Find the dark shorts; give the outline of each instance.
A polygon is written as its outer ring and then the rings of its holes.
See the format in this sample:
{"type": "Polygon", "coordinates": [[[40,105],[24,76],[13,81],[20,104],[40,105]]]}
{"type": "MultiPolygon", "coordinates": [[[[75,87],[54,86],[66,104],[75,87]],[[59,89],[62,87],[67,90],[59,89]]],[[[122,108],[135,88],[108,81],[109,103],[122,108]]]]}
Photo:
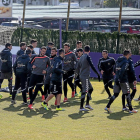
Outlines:
{"type": "Polygon", "coordinates": [[[114,93],[120,93],[121,89],[124,95],[125,94],[130,93],[130,88],[129,83],[125,82],[127,83],[121,83],[118,85],[114,84],[114,89],[113,87],[114,93]]]}
{"type": "Polygon", "coordinates": [[[89,90],[92,89],[93,89],[93,88],[88,77],[87,78],[85,77],[80,77],[80,80],[82,84],[82,92],[85,93],[87,92],[87,94],[89,90]]]}
{"type": "Polygon", "coordinates": [[[52,81],[51,84],[51,90],[52,94],[56,95],[57,94],[62,94],[62,86],[61,82],[52,81]]]}

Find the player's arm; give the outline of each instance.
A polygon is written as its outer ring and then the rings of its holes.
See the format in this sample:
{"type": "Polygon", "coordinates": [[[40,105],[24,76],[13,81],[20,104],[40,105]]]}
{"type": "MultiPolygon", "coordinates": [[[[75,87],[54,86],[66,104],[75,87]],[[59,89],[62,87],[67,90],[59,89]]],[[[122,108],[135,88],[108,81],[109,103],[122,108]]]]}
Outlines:
{"type": "Polygon", "coordinates": [[[87,60],[92,70],[98,75],[99,75],[94,65],[93,64],[90,56],[87,56],[87,60]]]}
{"type": "Polygon", "coordinates": [[[132,59],[129,63],[129,68],[130,72],[132,75],[134,81],[138,79],[136,77],[134,65],[132,59]]]}
{"type": "Polygon", "coordinates": [[[12,71],[12,62],[11,57],[12,57],[10,53],[7,58],[7,64],[10,71],[11,73],[12,71]]]}
{"type": "Polygon", "coordinates": [[[62,74],[64,72],[60,69],[59,68],[59,67],[62,63],[59,61],[58,61],[54,62],[54,64],[53,71],[58,74],[62,74]]]}
{"type": "Polygon", "coordinates": [[[74,69],[76,69],[77,62],[78,62],[77,58],[75,54],[73,54],[74,65],[74,69]]]}
{"type": "Polygon", "coordinates": [[[14,64],[13,67],[14,73],[16,74],[17,61],[19,59],[17,59],[14,64]]]}
{"type": "Polygon", "coordinates": [[[136,67],[140,66],[140,60],[138,61],[134,64],[134,67],[136,67]]]}
{"type": "Polygon", "coordinates": [[[101,58],[98,63],[98,69],[101,73],[102,68],[101,63],[101,58]]]}

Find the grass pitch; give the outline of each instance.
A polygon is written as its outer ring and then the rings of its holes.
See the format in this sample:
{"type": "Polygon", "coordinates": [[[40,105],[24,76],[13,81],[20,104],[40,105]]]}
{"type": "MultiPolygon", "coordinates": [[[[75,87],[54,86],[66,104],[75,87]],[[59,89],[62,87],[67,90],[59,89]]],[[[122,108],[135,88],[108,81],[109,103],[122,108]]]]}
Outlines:
{"type": "MultiPolygon", "coordinates": [[[[13,106],[10,106],[11,99],[8,93],[2,93],[3,97],[0,101],[0,140],[121,140],[140,140],[140,106],[140,102],[132,102],[134,108],[139,110],[138,114],[131,114],[122,111],[122,107],[121,98],[122,92],[119,96],[111,106],[112,114],[108,114],[103,110],[108,102],[107,95],[104,91],[103,82],[92,81],[92,83],[94,90],[90,104],[94,109],[93,111],[89,111],[85,113],[79,111],[80,99],[79,97],[71,98],[71,91],[69,88],[68,94],[69,102],[60,104],[62,105],[60,106],[66,110],[61,112],[56,111],[54,105],[55,99],[52,99],[49,103],[49,111],[45,110],[41,105],[41,97],[37,97],[34,103],[34,110],[27,109],[27,106],[21,106],[22,100],[21,94],[18,95],[16,99],[17,100],[17,104],[13,106]]],[[[136,98],[140,95],[140,84],[137,87],[137,93],[135,97],[136,98]]],[[[3,86],[7,85],[7,80],[5,80],[3,86]]],[[[61,103],[64,97],[62,94],[61,103]]],[[[112,89],[111,91],[112,95],[113,93],[112,89]]]]}

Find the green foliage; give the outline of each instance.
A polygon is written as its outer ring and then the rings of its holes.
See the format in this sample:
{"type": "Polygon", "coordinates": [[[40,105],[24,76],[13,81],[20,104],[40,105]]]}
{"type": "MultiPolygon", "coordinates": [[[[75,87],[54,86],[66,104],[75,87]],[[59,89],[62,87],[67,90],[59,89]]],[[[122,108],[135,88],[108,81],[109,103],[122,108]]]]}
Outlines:
{"type": "MultiPolygon", "coordinates": [[[[65,32],[67,31],[62,31],[62,44],[69,42],[71,46],[71,50],[73,50],[76,46],[76,42],[80,40],[81,41],[83,42],[83,45],[87,45],[87,44],[91,46],[91,51],[96,52],[100,52],[104,49],[106,49],[111,53],[116,53],[117,51],[117,32],[112,33],[108,33],[90,32],[86,33],[77,31],[73,31],[65,32]]],[[[49,30],[42,30],[28,29],[24,29],[23,32],[23,37],[22,41],[27,42],[25,43],[30,44],[30,40],[32,39],[36,39],[38,42],[38,47],[45,46],[47,46],[47,44],[49,41],[53,41],[54,42],[56,47],[59,48],[60,48],[60,46],[59,31],[49,30]]],[[[134,34],[120,34],[120,40],[119,44],[118,53],[122,53],[124,49],[131,49],[131,50],[133,54],[138,54],[138,52],[140,41],[140,35],[134,34]]],[[[19,28],[13,33],[12,37],[12,41],[11,41],[14,46],[19,46],[20,42],[21,29],[19,28]]]]}

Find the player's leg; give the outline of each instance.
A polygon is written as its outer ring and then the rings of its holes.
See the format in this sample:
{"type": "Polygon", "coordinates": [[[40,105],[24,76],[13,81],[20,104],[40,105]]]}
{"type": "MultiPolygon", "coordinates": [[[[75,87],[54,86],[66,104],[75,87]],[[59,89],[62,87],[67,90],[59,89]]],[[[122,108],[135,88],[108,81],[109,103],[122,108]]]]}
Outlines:
{"type": "Polygon", "coordinates": [[[121,88],[124,95],[125,93],[127,101],[127,103],[131,114],[132,113],[137,113],[138,111],[133,109],[132,106],[131,102],[130,89],[129,83],[120,83],[121,88]]]}
{"type": "Polygon", "coordinates": [[[8,79],[8,85],[10,93],[10,96],[12,96],[12,78],[10,79],[8,79]]]}
{"type": "MultiPolygon", "coordinates": [[[[1,90],[1,86],[3,82],[3,79],[0,79],[0,88],[1,90]]],[[[0,95],[0,99],[3,97],[1,93],[0,95]]]]}
{"type": "Polygon", "coordinates": [[[106,107],[105,106],[105,110],[109,113],[111,113],[110,107],[111,105],[118,96],[120,92],[121,88],[120,89],[120,85],[116,85],[115,83],[113,90],[114,88],[114,95],[112,96],[111,97],[106,107]]]}
{"type": "Polygon", "coordinates": [[[64,101],[62,102],[66,102],[68,100],[67,97],[67,78],[68,78],[67,74],[63,74],[63,84],[64,96],[64,101]]]}
{"type": "Polygon", "coordinates": [[[75,93],[74,84],[72,83],[74,76],[74,71],[70,71],[69,73],[68,71],[68,83],[71,88],[72,92],[72,97],[76,96],[75,95],[75,93]]]}
{"type": "Polygon", "coordinates": [[[11,103],[12,105],[16,103],[15,101],[16,93],[17,95],[17,90],[18,90],[20,86],[20,81],[21,83],[19,75],[16,75],[15,80],[15,85],[12,95],[12,99],[11,103]]]}
{"type": "Polygon", "coordinates": [[[133,100],[133,98],[134,98],[137,91],[136,89],[136,85],[132,84],[134,83],[129,83],[130,87],[132,90],[132,92],[130,96],[131,96],[131,100],[133,100]]]}
{"type": "Polygon", "coordinates": [[[111,94],[109,88],[109,81],[111,81],[107,79],[103,79],[104,85],[104,87],[108,95],[108,98],[112,97],[111,96],[111,94]]]}

